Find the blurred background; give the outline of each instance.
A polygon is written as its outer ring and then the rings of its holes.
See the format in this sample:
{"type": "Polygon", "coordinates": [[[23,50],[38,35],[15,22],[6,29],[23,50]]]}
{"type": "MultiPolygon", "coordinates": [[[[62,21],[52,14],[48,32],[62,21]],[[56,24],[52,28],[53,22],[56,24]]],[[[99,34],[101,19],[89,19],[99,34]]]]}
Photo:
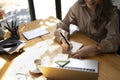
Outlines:
{"type": "MultiPolygon", "coordinates": [[[[8,21],[12,19],[17,19],[19,23],[19,24],[23,24],[27,22],[31,21],[31,19],[30,14],[28,1],[31,1],[29,0],[0,0],[0,11],[4,13],[3,17],[0,17],[0,22],[3,22],[8,21]]],[[[56,17],[56,11],[55,0],[30,0],[33,1],[34,5],[36,19],[47,18],[47,17],[52,16],[56,17]]],[[[76,0],[61,0],[61,11],[62,19],[64,18],[67,12],[71,6],[72,4],[73,6],[74,2],[78,1],[76,0]]],[[[112,0],[114,5],[118,6],[119,10],[120,8],[120,0],[112,0]]]]}

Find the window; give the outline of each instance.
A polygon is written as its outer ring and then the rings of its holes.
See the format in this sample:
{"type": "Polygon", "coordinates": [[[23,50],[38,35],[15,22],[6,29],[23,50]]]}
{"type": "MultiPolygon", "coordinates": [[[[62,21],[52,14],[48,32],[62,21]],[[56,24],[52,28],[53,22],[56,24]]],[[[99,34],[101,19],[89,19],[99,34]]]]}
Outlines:
{"type": "Polygon", "coordinates": [[[18,23],[18,24],[22,24],[27,22],[30,21],[30,17],[28,5],[28,0],[23,0],[25,1],[19,0],[0,0],[0,6],[4,11],[5,14],[4,15],[2,20],[0,20],[0,22],[6,22],[7,21],[8,22],[14,19],[17,19],[18,23]]]}
{"type": "Polygon", "coordinates": [[[34,0],[34,5],[36,17],[36,19],[46,18],[50,16],[52,16],[56,17],[56,13],[55,4],[55,0],[34,0]]]}
{"type": "Polygon", "coordinates": [[[62,14],[62,20],[64,18],[67,13],[69,9],[77,0],[61,0],[61,6],[62,12],[61,10],[62,14]]]}

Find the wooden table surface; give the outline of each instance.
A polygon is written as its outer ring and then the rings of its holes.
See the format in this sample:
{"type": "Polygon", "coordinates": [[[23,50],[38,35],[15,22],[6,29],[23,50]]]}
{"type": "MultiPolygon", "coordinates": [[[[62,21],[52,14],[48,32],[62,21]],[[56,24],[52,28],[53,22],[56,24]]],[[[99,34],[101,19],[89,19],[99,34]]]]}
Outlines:
{"type": "MultiPolygon", "coordinates": [[[[39,20],[33,21],[22,25],[18,27],[21,29],[19,29],[21,40],[27,41],[26,42],[25,48],[27,48],[33,46],[37,43],[44,40],[52,38],[54,33],[55,27],[55,23],[59,22],[60,21],[52,17],[47,18],[49,19],[41,20],[43,19],[39,20]],[[23,32],[37,28],[41,26],[44,26],[42,25],[47,26],[48,26],[47,30],[51,32],[50,33],[41,37],[36,38],[29,41],[25,39],[23,35],[20,33],[24,33],[23,32]],[[53,22],[53,24],[48,23],[50,22],[53,22]]],[[[120,80],[120,56],[114,53],[112,54],[106,54],[108,53],[92,57],[86,58],[89,59],[98,60],[99,64],[99,75],[98,80],[120,80]]],[[[12,55],[6,54],[4,54],[0,55],[0,59],[1,58],[6,60],[6,62],[2,68],[0,68],[0,80],[1,80],[1,79],[4,75],[7,70],[11,65],[12,61],[18,56],[21,55],[17,53],[16,55],[16,53],[12,55]]],[[[72,40],[83,43],[85,45],[93,44],[93,43],[95,44],[96,42],[85,36],[79,33],[78,32],[76,36],[76,32],[73,36],[72,34],[71,40],[72,40]]]]}

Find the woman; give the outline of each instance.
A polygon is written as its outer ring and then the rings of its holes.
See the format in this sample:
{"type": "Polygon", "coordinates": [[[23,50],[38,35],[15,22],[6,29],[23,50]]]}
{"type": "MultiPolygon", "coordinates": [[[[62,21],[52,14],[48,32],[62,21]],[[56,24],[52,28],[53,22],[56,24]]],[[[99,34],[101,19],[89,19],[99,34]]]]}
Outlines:
{"type": "Polygon", "coordinates": [[[72,49],[72,45],[70,45],[70,46],[66,44],[65,40],[61,37],[60,33],[61,31],[68,40],[69,40],[70,36],[69,26],[70,24],[74,24],[78,26],[80,32],[94,40],[98,42],[97,46],[96,44],[85,46],[77,51],[72,55],[72,57],[77,58],[87,57],[93,55],[97,55],[93,53],[96,52],[115,52],[117,51],[119,46],[120,46],[120,35],[118,29],[119,28],[118,25],[119,25],[118,21],[117,8],[114,6],[113,5],[111,0],[78,0],[69,10],[66,16],[65,17],[61,22],[57,24],[57,28],[55,32],[55,40],[61,43],[63,49],[67,51],[68,50],[72,49]]]}

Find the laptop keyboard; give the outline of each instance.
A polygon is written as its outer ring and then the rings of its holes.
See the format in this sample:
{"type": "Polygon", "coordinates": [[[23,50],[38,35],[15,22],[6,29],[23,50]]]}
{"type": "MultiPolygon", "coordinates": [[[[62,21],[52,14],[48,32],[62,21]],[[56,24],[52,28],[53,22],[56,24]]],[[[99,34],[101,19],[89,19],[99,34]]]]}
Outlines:
{"type": "Polygon", "coordinates": [[[95,72],[95,69],[82,68],[69,67],[63,67],[66,69],[77,70],[90,72],[95,72]]]}
{"type": "Polygon", "coordinates": [[[56,67],[70,70],[80,71],[89,72],[98,73],[98,61],[94,60],[82,60],[70,58],[70,60],[69,58],[70,62],[64,66],[60,67],[62,66],[56,65],[56,67]]]}
{"type": "Polygon", "coordinates": [[[69,67],[60,67],[60,68],[72,70],[80,71],[91,72],[95,72],[95,69],[82,68],[69,67]]]}

